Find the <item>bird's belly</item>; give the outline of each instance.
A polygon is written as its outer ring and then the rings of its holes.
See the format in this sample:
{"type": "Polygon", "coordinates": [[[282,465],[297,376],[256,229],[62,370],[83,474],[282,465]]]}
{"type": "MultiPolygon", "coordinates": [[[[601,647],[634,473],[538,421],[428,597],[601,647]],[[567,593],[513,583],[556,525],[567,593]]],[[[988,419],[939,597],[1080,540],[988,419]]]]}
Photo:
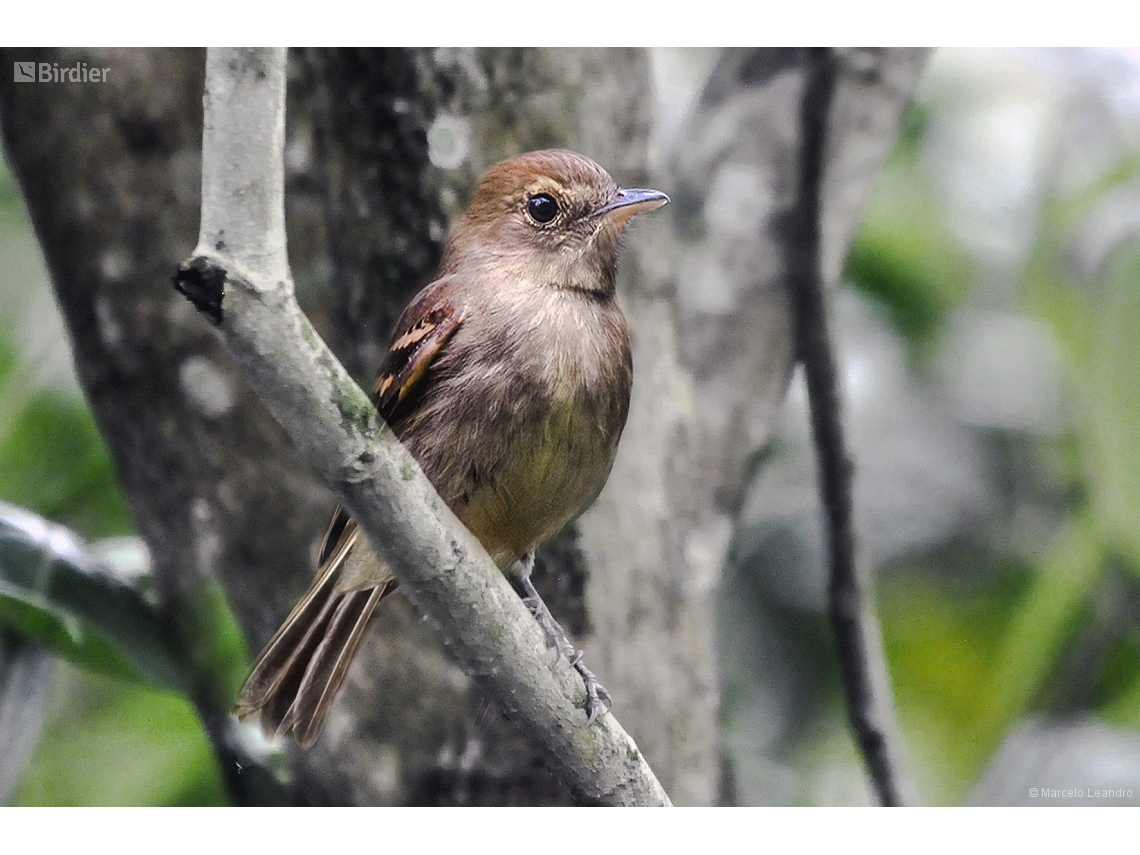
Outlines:
{"type": "Polygon", "coordinates": [[[570,406],[548,403],[546,413],[529,412],[509,427],[495,430],[500,450],[495,463],[483,471],[469,469],[461,491],[450,504],[461,520],[477,536],[498,564],[504,567],[552,536],[581,512],[599,490],[610,469],[620,428],[605,430],[588,407],[576,402],[570,406]]]}

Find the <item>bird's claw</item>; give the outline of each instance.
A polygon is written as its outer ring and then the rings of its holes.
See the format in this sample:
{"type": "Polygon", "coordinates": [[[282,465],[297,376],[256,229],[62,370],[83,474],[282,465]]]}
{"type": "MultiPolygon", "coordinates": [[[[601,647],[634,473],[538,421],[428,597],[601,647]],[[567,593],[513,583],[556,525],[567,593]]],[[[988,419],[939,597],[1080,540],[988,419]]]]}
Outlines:
{"type": "Polygon", "coordinates": [[[607,713],[612,705],[612,699],[603,685],[599,683],[592,673],[580,664],[581,656],[579,651],[576,661],[572,663],[582,678],[585,685],[587,696],[584,710],[587,716],[586,726],[590,726],[604,709],[607,713]]]}

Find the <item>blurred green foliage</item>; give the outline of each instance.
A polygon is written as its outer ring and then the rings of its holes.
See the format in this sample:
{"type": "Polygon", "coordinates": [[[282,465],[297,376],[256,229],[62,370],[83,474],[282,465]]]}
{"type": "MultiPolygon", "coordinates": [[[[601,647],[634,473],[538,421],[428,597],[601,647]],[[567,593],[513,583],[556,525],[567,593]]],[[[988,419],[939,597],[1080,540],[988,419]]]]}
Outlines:
{"type": "Polygon", "coordinates": [[[191,703],[179,696],[67,666],[58,669],[56,678],[64,687],[56,699],[56,711],[20,783],[15,804],[31,806],[151,806],[224,805],[225,799],[215,763],[191,703]]]}
{"type": "MultiPolygon", "coordinates": [[[[14,803],[22,805],[192,805],[225,803],[225,796],[212,751],[192,705],[183,695],[153,687],[153,671],[140,672],[123,649],[123,637],[108,639],[81,626],[72,617],[8,596],[0,596],[0,622],[28,634],[89,668],[81,669],[58,663],[49,718],[35,752],[20,781],[14,803]]],[[[15,334],[19,325],[38,320],[10,315],[0,316],[0,499],[36,512],[91,539],[132,533],[132,523],[111,461],[86,402],[63,391],[32,386],[29,367],[17,349],[15,334]]],[[[0,247],[8,249],[34,240],[20,205],[16,185],[0,161],[0,247]]],[[[244,644],[223,600],[203,609],[202,621],[224,629],[208,668],[234,655],[245,657],[244,644]]],[[[10,277],[2,292],[35,286],[44,280],[44,271],[23,269],[4,258],[0,276],[10,277]]],[[[61,593],[78,595],[74,585],[61,593]]]]}
{"type": "Polygon", "coordinates": [[[84,403],[53,389],[31,391],[25,387],[12,341],[0,338],[0,455],[0,498],[30,509],[93,538],[131,533],[130,515],[116,483],[114,471],[92,416],[84,403]]]}
{"type": "Polygon", "coordinates": [[[243,632],[220,584],[213,582],[195,591],[192,596],[180,603],[183,636],[190,641],[183,646],[183,661],[190,681],[189,692],[202,703],[208,703],[211,708],[228,713],[249,671],[252,660],[243,632]]]}
{"type": "Polygon", "coordinates": [[[916,179],[920,171],[917,163],[925,112],[921,106],[913,108],[904,121],[902,134],[872,196],[845,265],[844,280],[882,304],[899,331],[918,357],[930,346],[949,311],[961,303],[978,279],[973,260],[955,239],[940,213],[940,206],[928,181],[916,179]]]}
{"type": "Polygon", "coordinates": [[[19,192],[14,178],[1,158],[0,160],[0,211],[14,213],[19,210],[20,203],[19,192]]]}
{"type": "MultiPolygon", "coordinates": [[[[1059,699],[1114,724],[1140,728],[1140,630],[1131,627],[1103,642],[1107,652],[1092,661],[1091,697],[1066,698],[1064,663],[1092,635],[1107,632],[1095,619],[1095,603],[1114,574],[1140,576],[1140,307],[1140,248],[1135,240],[1122,241],[1081,273],[1074,262],[1076,237],[1105,196],[1140,178],[1140,164],[1130,158],[1089,188],[1045,202],[1031,254],[1016,292],[1017,309],[1045,323],[1061,346],[1069,405],[1059,437],[1035,437],[1014,431],[994,431],[989,441],[1012,448],[1057,489],[1059,525],[1054,539],[1031,550],[995,539],[947,554],[946,545],[881,570],[876,588],[885,644],[906,744],[921,771],[924,794],[938,803],[964,799],[1004,737],[1025,715],[1050,711],[1059,699]]],[[[911,349],[913,369],[920,377],[953,311],[982,286],[969,255],[954,238],[930,180],[917,158],[923,129],[922,108],[917,108],[884,171],[846,265],[845,280],[881,305],[911,349]]]]}

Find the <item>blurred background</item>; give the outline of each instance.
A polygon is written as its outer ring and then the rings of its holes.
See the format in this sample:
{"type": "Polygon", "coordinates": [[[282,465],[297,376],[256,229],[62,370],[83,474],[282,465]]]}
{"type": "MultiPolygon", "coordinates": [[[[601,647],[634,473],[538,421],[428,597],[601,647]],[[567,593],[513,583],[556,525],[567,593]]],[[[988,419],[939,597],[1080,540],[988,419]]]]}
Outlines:
{"type": "MultiPolygon", "coordinates": [[[[852,248],[832,306],[846,385],[847,424],[856,466],[856,514],[860,552],[871,569],[907,757],[922,804],[1140,804],[1140,343],[1140,51],[988,49],[934,52],[852,248]],[[1033,787],[1083,790],[1069,797],[1030,796],[1033,787]]],[[[733,798],[737,804],[861,804],[869,799],[862,766],[850,738],[827,621],[825,561],[805,392],[797,375],[745,507],[748,524],[735,540],[721,586],[722,725],[733,798]]],[[[104,447],[74,378],[67,339],[14,181],[0,164],[0,498],[72,528],[122,567],[146,564],[104,447]]],[[[212,753],[192,707],[182,696],[57,660],[48,714],[27,766],[4,797],[14,804],[223,804],[225,797],[212,753]]],[[[716,55],[708,51],[654,53],[661,105],[685,103],[716,55]]],[[[680,107],[657,117],[665,137],[679,121],[680,107]]]]}

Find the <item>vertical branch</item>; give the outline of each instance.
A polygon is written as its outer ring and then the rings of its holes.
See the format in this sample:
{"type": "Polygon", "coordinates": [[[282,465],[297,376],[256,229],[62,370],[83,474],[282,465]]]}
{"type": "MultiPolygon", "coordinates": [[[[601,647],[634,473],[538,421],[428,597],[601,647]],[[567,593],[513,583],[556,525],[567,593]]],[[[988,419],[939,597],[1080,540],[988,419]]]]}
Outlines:
{"type": "Polygon", "coordinates": [[[823,184],[829,110],[839,74],[836,52],[823,48],[811,50],[801,109],[801,151],[797,201],[792,217],[789,277],[798,360],[804,365],[813,431],[817,451],[820,492],[825,511],[830,559],[829,606],[851,724],[881,803],[888,806],[903,804],[900,757],[901,749],[879,629],[858,569],[852,520],[852,465],[844,444],[838,373],[827,327],[821,253],[821,189],[823,184]]]}
{"type": "Polygon", "coordinates": [[[202,214],[199,244],[195,254],[222,254],[240,265],[246,275],[271,287],[290,279],[286,249],[284,198],[285,76],[286,49],[207,50],[204,108],[202,214]],[[256,127],[260,134],[232,133],[231,128],[256,127]]]}

